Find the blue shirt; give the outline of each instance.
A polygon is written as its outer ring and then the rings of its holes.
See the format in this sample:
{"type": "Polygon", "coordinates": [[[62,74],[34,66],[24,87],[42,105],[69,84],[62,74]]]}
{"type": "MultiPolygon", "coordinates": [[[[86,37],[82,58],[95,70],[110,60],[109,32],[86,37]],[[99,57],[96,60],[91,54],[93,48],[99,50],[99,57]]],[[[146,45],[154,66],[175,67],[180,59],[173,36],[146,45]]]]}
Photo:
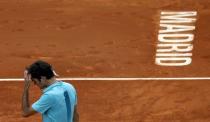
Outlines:
{"type": "Polygon", "coordinates": [[[42,118],[43,122],[72,122],[73,120],[73,118],[74,108],[77,103],[77,98],[76,91],[72,85],[71,84],[59,81],[49,86],[43,90],[43,93],[39,100],[35,102],[32,106],[33,109],[38,112],[42,114],[42,118]]]}

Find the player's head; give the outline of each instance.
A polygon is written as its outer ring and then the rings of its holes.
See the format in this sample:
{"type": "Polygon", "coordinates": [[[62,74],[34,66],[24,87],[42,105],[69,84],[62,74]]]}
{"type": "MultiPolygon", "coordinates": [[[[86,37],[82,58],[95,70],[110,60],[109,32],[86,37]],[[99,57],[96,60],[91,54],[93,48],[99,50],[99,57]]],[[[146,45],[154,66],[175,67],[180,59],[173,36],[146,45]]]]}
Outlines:
{"type": "Polygon", "coordinates": [[[47,84],[46,81],[54,77],[55,75],[54,70],[53,72],[52,66],[48,63],[44,61],[40,60],[39,60],[35,62],[28,67],[27,66],[28,74],[32,75],[31,76],[31,80],[38,86],[42,89],[42,88],[46,87],[47,84]]]}

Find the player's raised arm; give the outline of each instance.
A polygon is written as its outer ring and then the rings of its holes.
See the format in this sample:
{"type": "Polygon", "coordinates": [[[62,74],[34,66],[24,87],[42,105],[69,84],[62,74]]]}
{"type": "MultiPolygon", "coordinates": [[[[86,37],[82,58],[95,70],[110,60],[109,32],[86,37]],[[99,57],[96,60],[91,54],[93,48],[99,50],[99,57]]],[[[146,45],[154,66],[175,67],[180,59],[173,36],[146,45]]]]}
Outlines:
{"type": "Polygon", "coordinates": [[[24,73],[24,86],[22,100],[22,115],[23,117],[27,117],[36,113],[36,111],[35,111],[30,107],[29,98],[29,90],[31,81],[30,74],[29,75],[27,70],[25,70],[24,73]]]}

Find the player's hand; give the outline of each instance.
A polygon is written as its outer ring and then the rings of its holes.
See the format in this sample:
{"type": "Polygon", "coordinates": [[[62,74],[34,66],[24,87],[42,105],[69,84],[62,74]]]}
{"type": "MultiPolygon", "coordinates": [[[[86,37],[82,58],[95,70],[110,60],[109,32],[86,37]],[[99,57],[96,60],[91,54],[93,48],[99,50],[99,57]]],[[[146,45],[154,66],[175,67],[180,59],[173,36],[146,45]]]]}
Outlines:
{"type": "Polygon", "coordinates": [[[24,72],[24,77],[25,85],[28,89],[29,88],[31,80],[31,75],[27,73],[29,72],[26,70],[24,72]]]}

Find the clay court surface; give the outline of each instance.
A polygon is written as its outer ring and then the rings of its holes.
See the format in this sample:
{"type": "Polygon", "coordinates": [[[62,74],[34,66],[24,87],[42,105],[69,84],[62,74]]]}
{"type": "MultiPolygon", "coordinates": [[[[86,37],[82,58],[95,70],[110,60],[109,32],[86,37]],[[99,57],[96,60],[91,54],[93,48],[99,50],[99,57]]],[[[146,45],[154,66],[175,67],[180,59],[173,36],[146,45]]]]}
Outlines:
{"type": "MultiPolygon", "coordinates": [[[[210,71],[210,4],[210,0],[175,0],[171,1],[167,0],[7,0],[0,3],[0,78],[22,78],[24,68],[35,60],[40,59],[47,61],[53,65],[60,77],[146,77],[210,77],[210,71]],[[194,11],[198,12],[196,25],[193,53],[192,62],[190,65],[181,67],[166,67],[158,66],[154,64],[156,50],[157,36],[159,28],[160,12],[163,10],[194,11]]],[[[76,87],[78,94],[78,103],[80,118],[81,122],[210,122],[210,80],[194,80],[146,81],[140,80],[138,81],[68,81],[76,87]]],[[[37,122],[41,121],[41,115],[25,118],[21,118],[21,102],[23,82],[5,82],[0,82],[0,122],[37,122]]],[[[31,103],[38,99],[41,93],[39,89],[32,85],[30,96],[31,103]]]]}

